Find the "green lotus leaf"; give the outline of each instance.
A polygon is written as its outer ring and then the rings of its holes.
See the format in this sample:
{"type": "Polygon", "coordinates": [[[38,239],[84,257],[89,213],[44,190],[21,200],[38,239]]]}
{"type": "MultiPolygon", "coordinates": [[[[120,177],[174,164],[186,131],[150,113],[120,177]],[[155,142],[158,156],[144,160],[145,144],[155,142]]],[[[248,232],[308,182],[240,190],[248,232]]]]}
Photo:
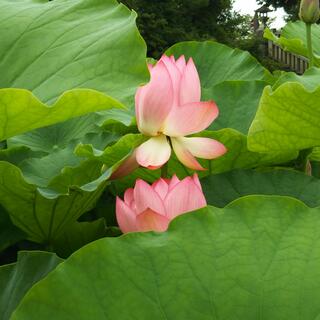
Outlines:
{"type": "Polygon", "coordinates": [[[25,238],[25,234],[11,222],[10,218],[6,211],[0,206],[0,252],[21,240],[25,238]]]}
{"type": "Polygon", "coordinates": [[[9,320],[12,313],[16,308],[25,294],[34,284],[42,279],[58,265],[63,260],[52,253],[36,251],[20,251],[18,254],[18,258],[16,263],[4,266],[0,266],[0,308],[1,320],[9,320]]]}
{"type": "Polygon", "coordinates": [[[314,161],[312,162],[311,163],[312,171],[312,175],[317,178],[320,179],[320,161],[314,161]]]}
{"type": "Polygon", "coordinates": [[[72,143],[76,144],[80,140],[84,139],[86,135],[94,133],[98,135],[101,129],[97,124],[99,117],[96,113],[89,113],[89,114],[82,116],[57,124],[30,131],[23,134],[12,137],[7,140],[7,145],[9,149],[23,146],[35,151],[40,151],[48,154],[67,147],[72,143]]]}
{"type": "Polygon", "coordinates": [[[64,232],[58,236],[55,240],[53,244],[54,249],[57,254],[62,257],[66,257],[68,256],[85,245],[93,241],[106,236],[106,227],[104,217],[99,219],[91,222],[74,222],[64,228],[64,232]]]}
{"type": "Polygon", "coordinates": [[[0,35],[1,39],[0,58],[0,86],[9,89],[1,89],[0,102],[0,140],[10,137],[7,141],[8,150],[1,150],[0,159],[18,165],[30,183],[45,187],[53,183],[62,193],[66,193],[69,187],[60,175],[67,176],[69,180],[77,180],[74,175],[79,159],[74,155],[71,147],[80,142],[103,148],[120,136],[112,132],[103,132],[99,127],[112,120],[131,124],[132,112],[121,113],[124,104],[131,107],[133,103],[133,97],[137,87],[148,81],[149,75],[145,60],[146,46],[135,25],[136,14],[114,0],[94,0],[89,2],[85,0],[57,0],[52,2],[31,0],[14,2],[0,0],[0,35]],[[78,89],[85,87],[92,89],[78,89]]]}
{"type": "Polygon", "coordinates": [[[320,147],[315,147],[310,155],[309,158],[312,161],[320,161],[320,147]]]}
{"type": "Polygon", "coordinates": [[[90,88],[103,92],[125,104],[131,104],[138,85],[148,81],[148,72],[145,59],[146,55],[146,46],[137,29],[135,22],[136,14],[114,0],[57,0],[53,1],[23,0],[14,1],[0,0],[0,36],[1,40],[0,55],[0,88],[21,88],[30,90],[43,102],[51,104],[66,90],[77,88],[90,88]]]}
{"type": "Polygon", "coordinates": [[[78,89],[65,92],[55,103],[52,107],[44,104],[39,100],[29,91],[22,89],[0,89],[0,141],[18,134],[34,129],[51,125],[92,112],[113,108],[123,108],[122,104],[110,97],[102,93],[93,90],[85,89],[78,89]]]}
{"type": "Polygon", "coordinates": [[[301,84],[288,82],[280,86],[274,91],[269,87],[265,87],[256,116],[249,130],[248,139],[248,146],[249,150],[257,152],[274,152],[300,150],[320,146],[320,129],[318,121],[320,117],[320,87],[311,92],[301,84]]]}
{"type": "Polygon", "coordinates": [[[225,81],[203,91],[203,100],[209,100],[213,99],[216,103],[219,109],[219,116],[210,126],[207,130],[217,130],[227,128],[232,128],[246,135],[258,108],[260,99],[264,88],[267,84],[265,81],[225,81]]]}
{"type": "MultiPolygon", "coordinates": [[[[275,36],[268,28],[265,30],[264,35],[265,38],[272,41],[281,47],[285,50],[308,58],[308,53],[306,37],[306,27],[304,22],[300,21],[290,22],[282,29],[280,37],[275,36]]],[[[320,39],[320,28],[317,24],[313,24],[311,29],[313,41],[314,57],[315,66],[320,67],[320,47],[319,43],[320,39]]]]}
{"type": "MultiPolygon", "coordinates": [[[[52,181],[61,180],[59,176],[66,176],[66,172],[74,171],[73,175],[79,174],[78,178],[84,177],[80,170],[85,170],[86,174],[85,174],[87,181],[93,180],[101,174],[101,164],[97,161],[87,161],[82,157],[77,156],[74,152],[75,144],[72,143],[65,148],[53,151],[47,155],[40,157],[33,157],[26,159],[19,163],[19,167],[22,172],[24,177],[27,181],[40,187],[47,187],[52,184],[52,181]]],[[[113,142],[119,135],[107,134],[108,133],[100,135],[94,133],[92,137],[94,144],[98,144],[99,147],[103,147],[107,144],[113,142]],[[97,141],[101,139],[101,141],[97,141]]],[[[75,183],[75,181],[72,182],[65,178],[63,182],[66,187],[73,185],[69,183],[75,183]]],[[[89,140],[89,137],[85,137],[83,141],[89,140]]],[[[91,143],[87,146],[93,147],[91,143]]]]}
{"type": "MultiPolygon", "coordinates": [[[[97,161],[96,163],[91,162],[92,168],[85,164],[85,159],[75,155],[74,150],[78,143],[78,139],[74,136],[79,134],[79,140],[90,145],[91,147],[104,148],[108,145],[118,140],[120,135],[115,132],[106,131],[98,127],[92,132],[85,133],[85,121],[82,117],[79,123],[70,121],[62,126],[57,125],[51,130],[41,130],[33,131],[18,137],[21,145],[14,146],[0,151],[0,159],[7,161],[18,166],[21,170],[25,179],[29,182],[40,187],[47,187],[51,184],[52,180],[57,180],[65,171],[74,170],[78,167],[90,174],[92,180],[100,174],[101,164],[99,168],[97,161]],[[65,129],[70,128],[70,133],[65,129]],[[23,146],[23,141],[26,146],[23,146]]],[[[60,181],[66,187],[68,187],[68,179],[60,181]]],[[[93,118],[89,116],[87,119],[90,127],[93,118]]],[[[78,177],[83,177],[82,172],[78,177]]],[[[88,181],[91,179],[87,174],[88,181]]]]}
{"type": "Polygon", "coordinates": [[[101,150],[93,148],[92,145],[82,145],[80,144],[76,147],[75,152],[78,156],[85,157],[98,160],[107,165],[110,166],[114,165],[115,163],[128,156],[133,150],[144,142],[149,138],[140,134],[127,134],[119,139],[114,145],[108,146],[105,150],[101,150]]]}
{"type": "Polygon", "coordinates": [[[202,179],[201,182],[208,204],[219,207],[223,207],[238,198],[249,195],[280,195],[293,197],[300,200],[310,207],[316,207],[320,206],[320,181],[315,178],[293,170],[280,169],[270,170],[265,171],[245,170],[237,170],[215,175],[211,175],[202,179]]]}
{"type": "Polygon", "coordinates": [[[16,146],[18,147],[13,147],[6,149],[4,149],[0,150],[0,161],[5,161],[9,162],[18,166],[25,160],[31,158],[36,158],[41,157],[46,155],[46,153],[41,151],[34,151],[29,148],[25,146],[16,146]]]}
{"type": "Polygon", "coordinates": [[[29,240],[45,244],[51,246],[53,241],[63,230],[67,226],[71,223],[76,221],[82,214],[88,211],[93,207],[103,191],[108,182],[107,180],[112,173],[111,169],[102,174],[98,174],[95,166],[90,163],[89,166],[97,175],[93,181],[91,171],[86,171],[86,166],[76,168],[76,174],[69,174],[64,172],[55,179],[59,180],[51,183],[57,185],[66,179],[67,181],[61,186],[61,190],[57,190],[50,186],[47,188],[38,188],[36,185],[26,182],[19,168],[7,162],[0,162],[0,204],[5,208],[14,224],[27,234],[29,240]]]}
{"type": "Polygon", "coordinates": [[[133,233],[117,238],[107,238],[99,240],[82,248],[61,264],[43,280],[35,285],[26,295],[12,316],[12,320],[55,319],[63,320],[76,319],[82,320],[93,319],[99,320],[110,319],[189,319],[193,320],[226,319],[268,320],[293,319],[315,319],[319,316],[320,278],[320,240],[319,236],[320,220],[319,208],[309,208],[300,201],[285,197],[250,196],[240,199],[221,209],[209,206],[197,212],[180,216],[171,225],[167,233],[133,233]]]}
{"type": "Polygon", "coordinates": [[[3,151],[0,159],[19,165],[28,181],[43,187],[68,166],[74,167],[79,159],[74,155],[71,147],[80,142],[103,148],[120,136],[112,132],[105,132],[99,127],[112,120],[126,123],[132,119],[132,112],[121,113],[122,103],[132,106],[134,93],[139,85],[148,81],[149,76],[145,60],[146,46],[135,25],[136,14],[114,0],[94,0],[89,3],[84,0],[58,0],[50,2],[31,0],[16,3],[0,0],[0,7],[0,36],[2,40],[0,70],[2,75],[0,86],[9,88],[0,90],[0,140],[10,137],[7,141],[8,149],[3,151]],[[85,86],[92,89],[78,89],[85,86]],[[19,26],[12,29],[12,25],[19,26]]]}
{"type": "Polygon", "coordinates": [[[20,163],[19,167],[21,170],[25,179],[30,183],[37,185],[39,187],[47,187],[52,179],[61,174],[66,167],[70,168],[79,166],[83,159],[80,158],[73,154],[73,149],[74,149],[71,145],[70,147],[58,150],[47,155],[41,158],[31,158],[27,159],[20,163]]]}
{"type": "Polygon", "coordinates": [[[288,72],[281,75],[271,89],[275,90],[280,86],[285,83],[288,82],[297,82],[301,83],[304,87],[310,91],[312,91],[318,88],[320,84],[320,69],[315,67],[314,67],[307,70],[306,71],[303,75],[297,75],[296,73],[292,72],[288,72]]]}
{"type": "Polygon", "coordinates": [[[71,145],[75,145],[80,142],[103,148],[108,144],[118,139],[125,130],[132,130],[132,125],[127,123],[127,119],[132,119],[132,115],[128,113],[127,116],[120,119],[119,115],[111,111],[119,111],[122,109],[112,109],[108,110],[92,113],[79,117],[51,126],[37,129],[8,139],[7,144],[9,149],[23,146],[27,147],[34,151],[43,152],[49,154],[65,148],[71,145]],[[126,124],[122,124],[124,120],[126,124]]]}
{"type": "MultiPolygon", "coordinates": [[[[288,39],[292,39],[297,38],[302,40],[303,44],[306,44],[306,28],[305,24],[301,21],[298,21],[294,22],[288,22],[286,26],[283,28],[282,33],[283,37],[287,38],[288,39]]],[[[316,55],[320,55],[320,45],[318,40],[320,40],[320,26],[316,24],[313,24],[312,27],[313,48],[316,54],[316,55]]]]}
{"type": "Polygon", "coordinates": [[[191,41],[187,42],[182,42],[174,45],[166,51],[166,55],[173,55],[177,58],[183,54],[187,59],[192,57],[198,70],[201,81],[201,86],[203,90],[213,87],[215,85],[225,81],[231,81],[242,80],[246,81],[261,80],[265,80],[271,77],[270,73],[252,56],[247,52],[237,49],[233,49],[225,45],[215,42],[210,41],[202,42],[191,41]]]}

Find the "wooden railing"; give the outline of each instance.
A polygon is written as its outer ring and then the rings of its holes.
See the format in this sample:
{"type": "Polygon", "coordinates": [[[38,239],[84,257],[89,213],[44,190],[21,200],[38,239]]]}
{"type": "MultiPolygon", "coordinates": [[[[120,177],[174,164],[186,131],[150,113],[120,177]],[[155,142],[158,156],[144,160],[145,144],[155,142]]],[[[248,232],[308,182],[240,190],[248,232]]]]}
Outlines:
{"type": "Polygon", "coordinates": [[[268,57],[285,65],[290,71],[294,71],[298,74],[303,74],[304,72],[308,67],[308,61],[309,60],[304,57],[285,51],[279,46],[275,44],[270,40],[268,40],[267,47],[267,53],[268,57]]]}

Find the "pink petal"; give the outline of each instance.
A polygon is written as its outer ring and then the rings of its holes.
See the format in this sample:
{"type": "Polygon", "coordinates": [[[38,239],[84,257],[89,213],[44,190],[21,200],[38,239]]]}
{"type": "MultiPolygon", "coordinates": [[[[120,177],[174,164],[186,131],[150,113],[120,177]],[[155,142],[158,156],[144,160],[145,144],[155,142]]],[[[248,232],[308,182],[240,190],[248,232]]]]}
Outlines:
{"type": "Polygon", "coordinates": [[[182,57],[181,55],[177,61],[176,60],[176,65],[180,71],[182,75],[184,71],[184,70],[186,67],[186,62],[185,57],[183,54],[182,57]]]}
{"type": "Polygon", "coordinates": [[[149,184],[144,181],[140,179],[138,179],[135,186],[134,191],[134,196],[136,208],[137,213],[141,213],[148,209],[151,209],[157,213],[165,215],[165,208],[162,200],[158,194],[149,184]]]}
{"type": "Polygon", "coordinates": [[[128,175],[139,167],[139,164],[137,163],[136,156],[136,150],[134,150],[134,152],[123,161],[119,166],[112,174],[110,178],[110,180],[118,179],[128,175]]]}
{"type": "Polygon", "coordinates": [[[187,167],[194,170],[202,170],[200,171],[207,170],[200,165],[200,164],[190,152],[184,145],[185,144],[181,143],[179,138],[171,138],[172,145],[175,153],[179,161],[185,165],[187,167]]]}
{"type": "Polygon", "coordinates": [[[179,101],[180,91],[179,93],[180,87],[181,78],[182,74],[181,73],[174,62],[168,57],[165,55],[164,54],[161,58],[161,60],[165,65],[170,75],[172,81],[174,94],[173,95],[173,106],[177,106],[179,105],[179,101]]]}
{"type": "Polygon", "coordinates": [[[165,134],[172,137],[183,136],[199,132],[207,128],[218,115],[219,111],[216,105],[212,100],[208,102],[199,102],[187,104],[179,107],[173,108],[166,120],[163,132],[165,134]]]}
{"type": "Polygon", "coordinates": [[[124,202],[130,207],[132,207],[132,203],[134,202],[134,189],[132,188],[130,188],[126,190],[124,194],[124,202]]]}
{"type": "Polygon", "coordinates": [[[161,198],[162,199],[164,199],[168,192],[169,187],[167,183],[164,179],[160,178],[160,179],[156,181],[152,184],[152,188],[156,191],[161,198]]]}
{"type": "Polygon", "coordinates": [[[183,72],[183,73],[180,84],[180,105],[182,105],[195,102],[199,102],[201,98],[201,88],[199,76],[195,65],[192,58],[190,58],[183,72]]]}
{"type": "Polygon", "coordinates": [[[192,138],[180,137],[176,139],[178,139],[180,144],[183,144],[185,148],[189,150],[189,151],[193,156],[205,159],[214,159],[221,156],[227,152],[227,150],[225,146],[221,143],[213,139],[208,138],[196,137],[192,138]]]}
{"type": "Polygon", "coordinates": [[[174,174],[171,179],[169,183],[169,191],[173,189],[175,185],[177,185],[180,181],[178,177],[174,174]]]}
{"type": "Polygon", "coordinates": [[[150,139],[142,144],[137,148],[136,157],[137,162],[142,166],[146,167],[151,169],[158,168],[168,161],[170,157],[171,153],[171,148],[166,138],[163,134],[159,136],[150,138],[150,139]]]}
{"type": "Polygon", "coordinates": [[[149,170],[156,170],[160,168],[161,168],[162,165],[154,166],[151,165],[147,167],[149,170]]]}
{"type": "Polygon", "coordinates": [[[118,197],[116,199],[116,216],[119,227],[123,233],[132,232],[138,231],[136,223],[136,213],[126,204],[118,197]]]}
{"type": "Polygon", "coordinates": [[[137,223],[139,231],[155,231],[162,232],[167,230],[169,223],[170,222],[168,218],[153,211],[149,209],[147,209],[147,210],[137,216],[137,223]]]}
{"type": "Polygon", "coordinates": [[[135,98],[137,123],[140,131],[147,135],[153,136],[158,134],[161,129],[166,118],[170,111],[173,104],[173,86],[170,75],[163,61],[159,61],[150,71],[151,75],[151,79],[148,84],[138,89],[135,98]]]}
{"type": "Polygon", "coordinates": [[[195,184],[201,191],[202,193],[202,188],[198,175],[195,173],[192,178],[194,183],[195,183],[195,184]]]}
{"type": "Polygon", "coordinates": [[[202,192],[197,185],[196,185],[191,177],[187,177],[175,186],[168,194],[165,200],[165,205],[167,212],[167,216],[170,220],[186,212],[193,211],[200,208],[205,207],[207,204],[204,196],[202,192]]]}

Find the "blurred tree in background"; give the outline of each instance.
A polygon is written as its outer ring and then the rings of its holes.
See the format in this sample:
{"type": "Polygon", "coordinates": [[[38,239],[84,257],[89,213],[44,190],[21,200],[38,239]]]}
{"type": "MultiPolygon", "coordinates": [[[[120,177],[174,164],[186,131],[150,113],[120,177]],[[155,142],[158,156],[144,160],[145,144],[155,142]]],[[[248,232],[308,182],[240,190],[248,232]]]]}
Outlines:
{"type": "MultiPolygon", "coordinates": [[[[264,50],[265,40],[259,35],[253,31],[252,24],[253,17],[249,15],[243,15],[233,10],[233,4],[234,0],[119,0],[138,13],[137,25],[148,46],[148,56],[158,59],[166,49],[177,42],[191,40],[201,41],[206,40],[215,40],[235,48],[249,51],[254,56],[267,68],[271,71],[279,69],[285,69],[285,66],[273,60],[266,55],[264,50]]],[[[290,10],[294,10],[295,6],[298,1],[286,0],[257,0],[257,3],[271,5],[275,7],[283,7],[290,12],[290,10]]],[[[267,25],[273,21],[270,19],[267,25]]]]}
{"type": "Polygon", "coordinates": [[[188,40],[216,40],[231,46],[238,46],[240,40],[246,38],[251,34],[250,25],[251,17],[246,15],[242,15],[232,10],[233,0],[121,0],[124,4],[138,13],[137,25],[148,46],[148,56],[157,58],[169,47],[175,43],[188,40]]]}

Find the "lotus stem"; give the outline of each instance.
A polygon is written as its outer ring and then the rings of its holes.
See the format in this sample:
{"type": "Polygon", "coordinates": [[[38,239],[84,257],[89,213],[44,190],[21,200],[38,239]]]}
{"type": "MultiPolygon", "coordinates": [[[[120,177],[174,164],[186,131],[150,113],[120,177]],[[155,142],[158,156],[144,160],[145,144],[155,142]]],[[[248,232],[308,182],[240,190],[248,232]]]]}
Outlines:
{"type": "Polygon", "coordinates": [[[312,68],[314,65],[314,59],[312,43],[312,35],[311,31],[312,25],[311,23],[306,23],[306,27],[307,43],[308,52],[309,62],[309,68],[312,68]]]}

